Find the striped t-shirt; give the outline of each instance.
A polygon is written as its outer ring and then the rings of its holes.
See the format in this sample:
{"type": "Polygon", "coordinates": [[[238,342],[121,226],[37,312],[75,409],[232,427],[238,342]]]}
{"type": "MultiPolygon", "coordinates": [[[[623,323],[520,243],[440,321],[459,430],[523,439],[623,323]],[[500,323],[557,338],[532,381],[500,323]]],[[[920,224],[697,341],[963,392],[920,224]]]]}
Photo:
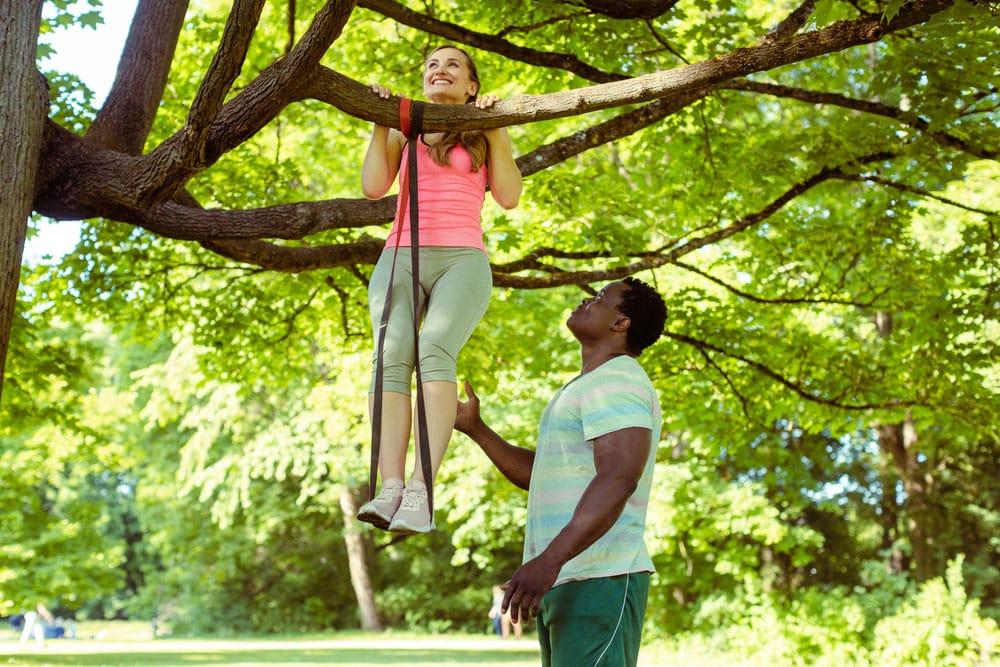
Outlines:
{"type": "Polygon", "coordinates": [[[635,358],[623,355],[611,359],[592,371],[577,377],[559,390],[550,402],[541,419],[529,490],[524,556],[526,562],[539,555],[568,523],[583,493],[596,474],[592,441],[600,436],[630,427],[641,427],[652,431],[650,453],[639,484],[613,527],[593,544],[562,567],[554,585],[570,581],[654,570],[644,539],[645,522],[661,425],[661,410],[657,394],[647,375],[635,358]]]}

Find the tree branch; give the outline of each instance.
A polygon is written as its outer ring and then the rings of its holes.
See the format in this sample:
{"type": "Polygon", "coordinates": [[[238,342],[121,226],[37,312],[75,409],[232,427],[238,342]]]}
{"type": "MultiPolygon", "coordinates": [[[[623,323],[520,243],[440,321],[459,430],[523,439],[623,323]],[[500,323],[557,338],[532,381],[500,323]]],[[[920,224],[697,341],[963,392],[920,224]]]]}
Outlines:
{"type": "MultiPolygon", "coordinates": [[[[225,152],[246,140],[269,122],[289,103],[302,98],[297,94],[302,81],[317,66],[320,59],[342,30],[355,4],[348,0],[328,0],[315,17],[309,28],[287,57],[279,59],[258,76],[239,94],[223,106],[214,123],[210,126],[197,164],[185,164],[183,147],[189,142],[187,127],[169,138],[144,161],[141,168],[127,175],[128,188],[133,192],[134,208],[153,206],[168,200],[197,172],[213,164],[225,152]],[[220,145],[220,138],[230,140],[220,145]]],[[[250,4],[240,6],[237,23],[263,0],[247,0],[250,4]]],[[[225,73],[219,76],[224,81],[225,73]]],[[[238,60],[241,67],[243,58],[238,60]]]]}
{"type": "Polygon", "coordinates": [[[849,299],[841,299],[830,297],[817,298],[801,297],[761,297],[738,288],[692,265],[678,261],[673,261],[674,265],[696,274],[713,283],[722,287],[738,297],[760,304],[824,304],[847,305],[863,309],[871,307],[888,288],[884,289],[867,301],[857,301],[849,299]]]}
{"type": "Polygon", "coordinates": [[[443,38],[471,47],[502,54],[507,57],[529,64],[568,71],[586,80],[602,83],[627,79],[625,75],[606,72],[584,63],[574,54],[544,52],[519,46],[501,37],[473,31],[451,23],[441,21],[412,10],[393,0],[358,0],[358,6],[380,14],[397,22],[443,38]]]}
{"type": "Polygon", "coordinates": [[[951,199],[935,194],[925,189],[912,186],[876,176],[866,175],[852,175],[846,174],[838,177],[842,180],[877,183],[891,188],[937,201],[966,211],[983,215],[988,217],[1000,215],[1000,211],[993,211],[966,205],[951,199]]]}
{"type": "Polygon", "coordinates": [[[165,87],[188,5],[188,0],[139,0],[122,53],[114,81],[102,108],[86,133],[88,140],[113,150],[133,155],[141,153],[157,112],[165,87]]]}
{"type": "Polygon", "coordinates": [[[338,266],[348,266],[356,264],[375,264],[384,246],[384,240],[366,237],[350,243],[313,247],[298,247],[280,246],[263,241],[244,240],[236,241],[203,241],[202,246],[211,251],[237,261],[262,267],[268,270],[290,273],[296,273],[338,266]]]}
{"type": "Polygon", "coordinates": [[[802,4],[788,16],[778,24],[775,29],[763,38],[762,41],[781,41],[797,33],[808,20],[815,8],[815,0],[805,0],[802,4]]]}
{"type": "Polygon", "coordinates": [[[638,109],[624,113],[612,119],[572,134],[540,147],[529,153],[518,157],[516,162],[523,176],[529,176],[586,151],[633,134],[660,121],[708,95],[711,91],[706,88],[687,91],[658,100],[638,109]]]}
{"type": "Polygon", "coordinates": [[[142,163],[142,167],[129,180],[138,202],[161,201],[168,198],[192,176],[206,166],[205,147],[211,125],[219,114],[226,96],[239,75],[263,7],[265,0],[236,0],[228,16],[219,45],[191,106],[185,126],[179,132],[152,151],[142,163]]]}
{"type": "Polygon", "coordinates": [[[582,0],[584,6],[593,11],[615,19],[653,19],[658,17],[670,10],[677,4],[678,0],[582,0]]]}
{"type": "Polygon", "coordinates": [[[962,139],[941,131],[931,131],[929,122],[915,115],[883,103],[855,99],[839,94],[808,90],[773,84],[742,80],[726,82],[719,85],[717,89],[726,89],[753,92],[797,100],[809,104],[821,104],[841,107],[894,119],[925,133],[941,145],[967,153],[981,159],[1000,160],[1000,148],[985,146],[975,146],[962,139]]]}
{"type": "MultiPolygon", "coordinates": [[[[489,110],[481,110],[469,105],[449,105],[427,104],[422,125],[429,131],[487,129],[578,115],[613,107],[645,102],[741,77],[879,40],[887,34],[927,21],[930,17],[954,4],[954,0],[917,0],[906,5],[891,22],[883,23],[879,18],[868,16],[850,21],[841,21],[818,31],[797,35],[780,42],[765,43],[731,52],[710,60],[627,79],[543,95],[523,95],[500,101],[489,110]]],[[[316,71],[309,83],[308,95],[328,103],[351,115],[386,126],[398,127],[399,96],[383,99],[372,95],[368,87],[332,70],[316,71]]]]}
{"type": "Polygon", "coordinates": [[[847,403],[814,394],[806,390],[802,384],[786,377],[760,362],[687,335],[673,332],[665,332],[665,336],[682,343],[692,346],[700,351],[710,351],[738,361],[750,367],[759,373],[772,379],[802,398],[813,403],[853,411],[878,410],[914,406],[920,404],[915,400],[905,400],[899,399],[876,403],[847,403]]]}

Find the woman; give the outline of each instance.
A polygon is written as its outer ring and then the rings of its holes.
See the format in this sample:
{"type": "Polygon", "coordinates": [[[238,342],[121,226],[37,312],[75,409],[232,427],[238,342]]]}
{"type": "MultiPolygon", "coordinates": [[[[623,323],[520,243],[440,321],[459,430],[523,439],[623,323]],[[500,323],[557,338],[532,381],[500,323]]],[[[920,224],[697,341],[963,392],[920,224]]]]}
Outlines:
{"type": "MultiPolygon", "coordinates": [[[[417,152],[422,327],[420,333],[420,358],[432,479],[424,480],[418,446],[413,475],[404,484],[404,471],[413,411],[409,392],[414,369],[413,310],[409,212],[397,206],[395,222],[369,284],[369,305],[376,342],[399,229],[402,225],[383,355],[383,394],[379,466],[382,482],[380,493],[358,511],[358,519],[384,529],[406,533],[429,533],[434,527],[426,491],[436,475],[453,431],[457,405],[456,357],[487,310],[492,288],[492,276],[482,236],[481,211],[487,185],[494,200],[505,209],[516,207],[522,190],[522,179],[514,160],[508,132],[503,128],[472,132],[435,132],[422,135],[412,143],[398,130],[376,124],[362,167],[362,191],[367,198],[382,198],[399,174],[401,184],[406,177],[405,154],[409,149],[417,152]]],[[[466,51],[449,45],[436,48],[423,65],[423,96],[434,104],[472,104],[483,109],[493,106],[498,98],[494,95],[479,97],[480,83],[475,64],[466,51]]],[[[372,83],[372,91],[385,99],[391,96],[389,88],[372,83]]],[[[374,393],[369,394],[369,410],[374,411],[374,393]]]]}

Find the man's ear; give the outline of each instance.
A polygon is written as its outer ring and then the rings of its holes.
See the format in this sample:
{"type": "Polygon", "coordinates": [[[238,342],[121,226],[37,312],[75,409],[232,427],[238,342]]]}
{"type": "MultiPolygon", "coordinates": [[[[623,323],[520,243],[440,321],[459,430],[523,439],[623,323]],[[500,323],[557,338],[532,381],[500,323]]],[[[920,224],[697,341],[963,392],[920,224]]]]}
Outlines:
{"type": "Polygon", "coordinates": [[[630,317],[624,315],[620,315],[612,324],[612,330],[616,332],[626,332],[631,325],[631,321],[630,317]]]}

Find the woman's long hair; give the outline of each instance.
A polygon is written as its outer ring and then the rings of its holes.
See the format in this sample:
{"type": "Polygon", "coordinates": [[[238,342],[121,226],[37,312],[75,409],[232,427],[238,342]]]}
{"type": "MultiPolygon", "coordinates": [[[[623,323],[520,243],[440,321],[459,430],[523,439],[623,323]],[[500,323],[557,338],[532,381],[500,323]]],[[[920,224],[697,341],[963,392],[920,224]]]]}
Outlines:
{"type": "MultiPolygon", "coordinates": [[[[467,131],[465,132],[445,132],[440,140],[429,146],[429,155],[438,165],[445,166],[450,165],[449,152],[454,146],[461,144],[470,155],[472,163],[472,171],[476,173],[486,160],[488,152],[488,143],[481,131],[467,131]]],[[[477,91],[481,88],[477,67],[468,52],[454,45],[446,44],[435,48],[430,55],[446,48],[456,49],[466,58],[470,73],[470,79],[478,84],[477,91]]],[[[468,96],[466,103],[472,103],[476,98],[477,94],[468,96]]]]}

